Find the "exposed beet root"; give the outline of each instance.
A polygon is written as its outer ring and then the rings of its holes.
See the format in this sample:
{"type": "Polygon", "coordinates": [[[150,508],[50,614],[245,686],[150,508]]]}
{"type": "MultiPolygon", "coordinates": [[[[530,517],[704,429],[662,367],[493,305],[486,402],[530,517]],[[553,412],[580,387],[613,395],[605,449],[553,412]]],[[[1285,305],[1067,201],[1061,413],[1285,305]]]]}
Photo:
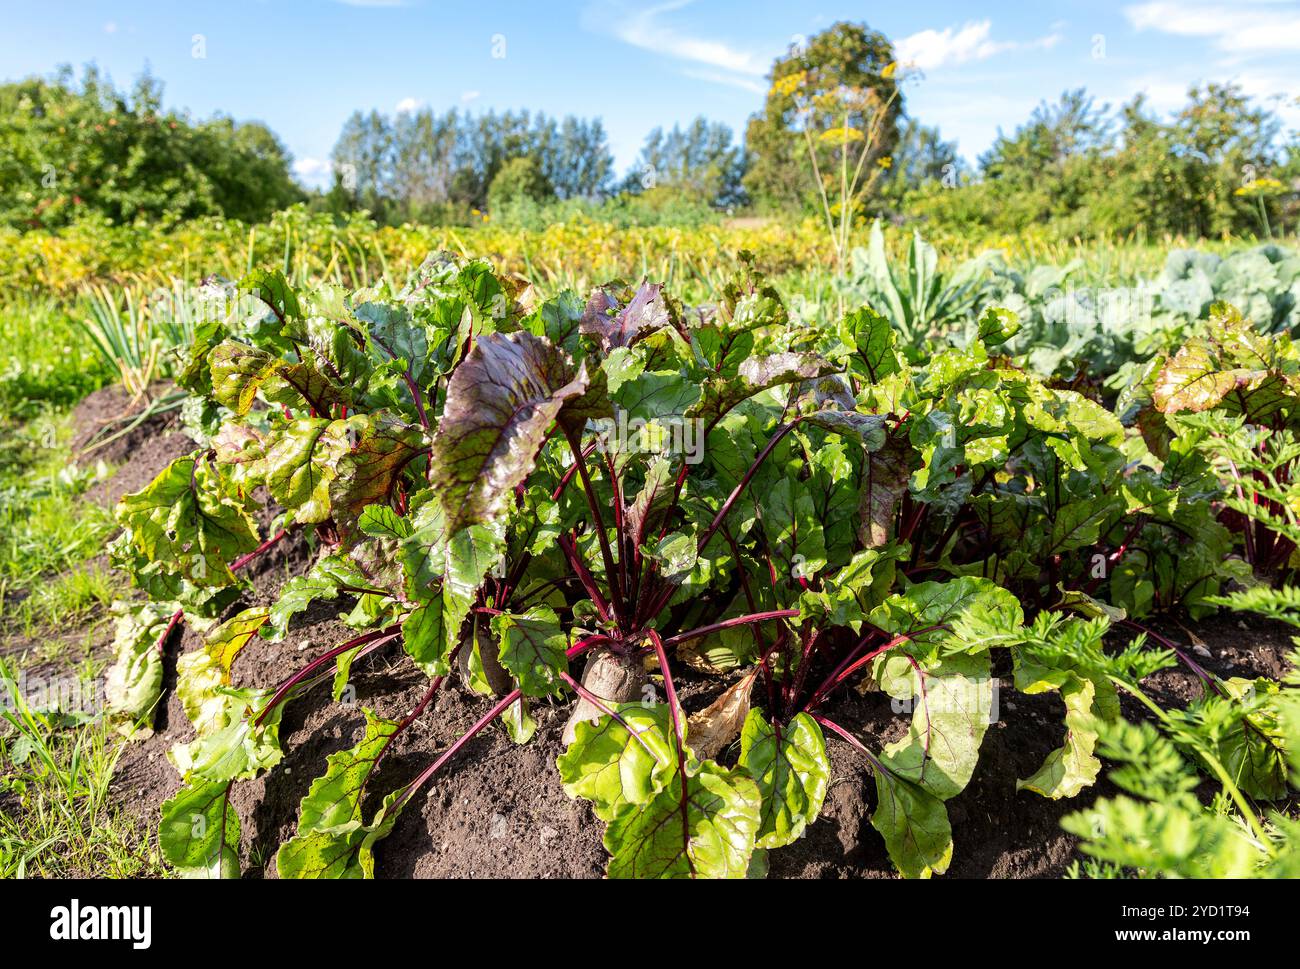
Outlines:
{"type": "MultiPolygon", "coordinates": [[[[591,652],[587,661],[581,681],[585,688],[611,705],[633,701],[641,698],[643,690],[648,681],[643,664],[638,658],[605,650],[591,652]]],[[[566,746],[573,741],[577,723],[583,720],[596,721],[603,713],[595,704],[584,698],[579,697],[562,734],[562,741],[566,746]]]]}

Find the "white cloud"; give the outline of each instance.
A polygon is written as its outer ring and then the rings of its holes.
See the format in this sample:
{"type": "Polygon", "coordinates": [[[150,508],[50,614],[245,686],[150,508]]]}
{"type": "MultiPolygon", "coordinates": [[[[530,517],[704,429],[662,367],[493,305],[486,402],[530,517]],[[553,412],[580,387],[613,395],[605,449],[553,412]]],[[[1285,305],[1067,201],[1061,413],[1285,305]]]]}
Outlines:
{"type": "Polygon", "coordinates": [[[460,100],[462,104],[468,104],[480,98],[481,96],[481,92],[477,90],[467,90],[461,93],[460,100]]]}
{"type": "Polygon", "coordinates": [[[1212,38],[1217,48],[1225,52],[1241,54],[1300,51],[1300,10],[1292,6],[1283,10],[1280,4],[1250,4],[1149,2],[1127,7],[1124,14],[1136,30],[1152,30],[1183,37],[1212,38]]]}
{"type": "Polygon", "coordinates": [[[686,76],[752,91],[765,90],[757,80],[768,72],[774,55],[741,49],[721,39],[688,33],[664,23],[664,16],[689,6],[695,0],[671,0],[649,7],[630,9],[620,0],[601,0],[584,9],[582,20],[587,29],[612,35],[626,44],[688,64],[682,70],[686,76]]]}
{"type": "Polygon", "coordinates": [[[416,111],[423,107],[425,102],[419,99],[412,97],[405,97],[396,104],[395,109],[396,113],[411,112],[416,111]]]}
{"type": "Polygon", "coordinates": [[[947,27],[942,30],[927,29],[905,37],[895,43],[896,56],[901,64],[925,70],[931,70],[973,61],[981,61],[1007,51],[1053,48],[1063,37],[1058,31],[1028,42],[996,41],[991,38],[991,20],[975,22],[969,22],[959,28],[947,27]]]}
{"type": "Polygon", "coordinates": [[[118,30],[118,26],[116,22],[110,21],[103,24],[103,32],[110,35],[115,34],[118,30]]]}
{"type": "Polygon", "coordinates": [[[295,159],[292,168],[294,173],[307,187],[316,188],[323,188],[329,184],[333,169],[330,161],[309,157],[295,159]]]}
{"type": "Polygon", "coordinates": [[[335,1],[347,6],[368,8],[383,7],[401,7],[407,5],[407,0],[337,0],[335,1]]]}

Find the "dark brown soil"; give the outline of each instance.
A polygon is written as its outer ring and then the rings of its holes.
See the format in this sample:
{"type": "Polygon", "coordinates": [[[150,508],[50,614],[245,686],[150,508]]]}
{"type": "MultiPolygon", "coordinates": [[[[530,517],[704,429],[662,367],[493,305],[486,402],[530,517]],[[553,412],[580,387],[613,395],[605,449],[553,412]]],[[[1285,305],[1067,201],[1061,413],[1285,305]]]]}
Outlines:
{"type": "MultiPolygon", "coordinates": [[[[554,766],[569,705],[541,703],[533,711],[540,727],[530,745],[517,746],[496,725],[480,735],[410,804],[376,854],[378,875],[386,877],[600,877],[605,865],[601,826],[587,805],[565,796],[554,766]]],[[[1063,706],[1056,695],[1024,696],[1013,690],[1004,675],[999,694],[1000,720],[989,728],[971,786],[948,804],[955,847],[949,878],[1058,878],[1075,856],[1075,841],[1058,826],[1061,817],[1114,790],[1103,781],[1076,799],[1056,802],[1016,789],[1016,778],[1030,775],[1063,737],[1063,706]]],[[[241,817],[246,870],[249,877],[274,877],[274,850],[294,832],[299,802],[331,753],[355,744],[364,721],[359,706],[369,706],[385,717],[401,717],[417,703],[429,685],[393,644],[354,667],[355,704],[331,702],[327,685],[288,706],[281,729],[286,755],[282,767],[262,778],[237,784],[232,799],[241,817]]],[[[799,842],[770,854],[770,876],[800,878],[896,878],[880,837],[870,826],[876,787],[859,753],[830,738],[832,777],[823,813],[799,842]]],[[[127,747],[113,782],[113,797],[153,829],[161,803],[178,789],[179,779],[165,754],[173,744],[191,739],[191,730],[175,694],[175,656],[200,642],[187,630],[169,649],[163,706],[152,738],[127,747]]],[[[1194,630],[1208,654],[1195,657],[1208,669],[1223,676],[1280,676],[1290,647],[1289,631],[1275,624],[1236,616],[1205,620],[1194,630]]],[[[374,783],[377,797],[409,780],[481,715],[487,703],[450,684],[395,745],[374,783]]],[[[339,605],[319,603],[303,615],[280,645],[254,639],[235,666],[236,685],[272,686],[324,650],[353,635],[337,618],[339,605]]],[[[146,483],[169,461],[192,446],[167,416],[104,449],[103,458],[128,462],[92,499],[107,502],[146,483]]],[[[886,743],[906,728],[884,697],[849,695],[828,706],[825,714],[859,734],[870,747],[886,743]]],[[[305,570],[314,552],[300,536],[279,544],[251,567],[254,601],[270,601],[285,577],[305,570]]],[[[1181,666],[1148,679],[1149,694],[1158,702],[1178,707],[1200,693],[1196,676],[1181,666]]],[[[124,399],[102,390],[78,408],[78,421],[88,430],[118,410],[124,399]]],[[[702,706],[717,686],[685,673],[682,691],[688,710],[702,706]]],[[[1182,643],[1194,642],[1183,628],[1161,627],[1161,631],[1182,643]]],[[[1125,715],[1142,719],[1146,711],[1125,697],[1125,715]]]]}
{"type": "MultiPolygon", "coordinates": [[[[947,876],[973,878],[1020,878],[1059,877],[1075,857],[1076,839],[1059,828],[1060,818],[1116,791],[1104,778],[1075,798],[1052,801],[1034,793],[1016,790],[1016,779],[1029,776],[1063,739],[1063,704],[1055,694],[1025,695],[1010,688],[1009,677],[1002,677],[999,692],[999,721],[988,729],[972,781],[965,791],[946,803],[953,831],[954,855],[947,876]]],[[[859,753],[830,737],[828,745],[833,775],[822,814],[800,841],[770,854],[771,877],[895,877],[882,840],[869,823],[875,804],[874,782],[859,753]]],[[[1252,617],[1218,616],[1198,623],[1197,634],[1211,655],[1194,657],[1203,667],[1221,676],[1280,677],[1291,647],[1289,628],[1252,617]]],[[[887,699],[876,696],[845,698],[826,715],[858,733],[869,748],[894,740],[906,728],[901,717],[893,714],[887,699]]],[[[1143,682],[1149,695],[1164,706],[1181,707],[1200,694],[1200,681],[1194,673],[1181,666],[1157,673],[1143,682]]],[[[1120,694],[1124,716],[1134,720],[1148,719],[1149,713],[1131,696],[1120,694]]],[[[1159,630],[1182,644],[1189,639],[1178,627],[1159,630]]]]}
{"type": "MultiPolygon", "coordinates": [[[[112,385],[89,394],[74,411],[72,417],[74,428],[73,453],[80,464],[94,463],[97,459],[119,467],[115,475],[88,491],[86,498],[111,506],[123,495],[140,490],[174,459],[193,450],[196,444],[182,431],[176,409],[151,416],[137,426],[131,427],[142,406],[138,403],[133,403],[119,385],[112,385]]],[[[150,388],[153,398],[162,397],[170,388],[166,384],[150,388]]]]}
{"type": "MultiPolygon", "coordinates": [[[[461,757],[408,808],[377,852],[378,874],[393,877],[584,877],[600,875],[604,865],[600,828],[588,807],[565,796],[554,766],[567,707],[539,705],[534,712],[540,728],[530,745],[516,746],[501,729],[487,730],[466,747],[461,757]]],[[[422,698],[429,682],[402,659],[399,647],[392,652],[372,657],[365,669],[354,669],[355,703],[334,703],[326,686],[287,707],[281,729],[286,755],[281,767],[260,778],[237,784],[231,797],[243,824],[243,849],[251,877],[273,877],[275,848],[294,834],[299,804],[313,780],[325,771],[327,755],[354,745],[365,722],[360,707],[369,706],[382,716],[399,719],[422,698]]],[[[165,755],[168,748],[193,736],[174,691],[174,661],[167,672],[166,709],[160,712],[154,737],[126,749],[113,782],[124,803],[145,818],[155,818],[159,805],[179,787],[179,778],[165,755]]],[[[486,702],[449,687],[394,745],[373,786],[380,792],[396,788],[413,777],[481,715],[486,702]]],[[[253,640],[236,663],[235,685],[273,685],[328,647],[354,634],[319,608],[280,645],[253,640]]],[[[196,648],[200,640],[187,631],[180,649],[196,648]]]]}

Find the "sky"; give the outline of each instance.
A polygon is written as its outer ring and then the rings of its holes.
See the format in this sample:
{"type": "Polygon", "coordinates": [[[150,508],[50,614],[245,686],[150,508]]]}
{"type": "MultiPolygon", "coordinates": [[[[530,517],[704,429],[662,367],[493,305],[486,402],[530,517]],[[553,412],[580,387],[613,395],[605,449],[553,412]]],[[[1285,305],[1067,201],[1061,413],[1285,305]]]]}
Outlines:
{"type": "Polygon", "coordinates": [[[260,119],[278,133],[294,157],[296,174],[309,186],[328,183],[328,156],[345,118],[356,109],[391,112],[422,106],[478,111],[520,109],[603,118],[619,172],[631,167],[647,132],[704,115],[743,132],[745,120],[762,106],[766,76],[775,57],[838,20],[865,22],[894,40],[900,60],[915,69],[905,91],[907,113],[957,142],[959,152],[972,162],[1003,131],[1012,132],[1042,100],[1053,101],[1065,90],[1085,86],[1100,102],[1118,105],[1145,91],[1151,109],[1170,112],[1182,103],[1189,85],[1206,80],[1237,82],[1252,96],[1272,102],[1290,127],[1300,127],[1300,0],[1136,0],[1114,3],[1067,0],[897,3],[829,0],[345,0],[79,0],[0,0],[0,78],[10,80],[92,62],[125,87],[147,67],[165,84],[165,102],[201,118],[219,111],[241,120],[260,119]]]}

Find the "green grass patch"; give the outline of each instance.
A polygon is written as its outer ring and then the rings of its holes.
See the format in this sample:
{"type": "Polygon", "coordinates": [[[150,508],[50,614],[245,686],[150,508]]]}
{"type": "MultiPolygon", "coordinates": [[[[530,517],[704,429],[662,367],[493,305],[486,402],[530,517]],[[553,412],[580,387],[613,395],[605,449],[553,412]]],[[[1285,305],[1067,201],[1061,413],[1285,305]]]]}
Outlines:
{"type": "MultiPolygon", "coordinates": [[[[43,708],[9,666],[0,663],[0,878],[89,876],[117,878],[164,876],[156,849],[133,817],[109,802],[109,783],[125,742],[93,713],[43,708]]],[[[87,691],[94,682],[83,672],[79,685],[87,691]]]]}
{"type": "Polygon", "coordinates": [[[75,314],[81,311],[80,303],[61,304],[48,297],[12,295],[0,303],[0,413],[11,419],[29,419],[48,404],[64,407],[74,405],[87,394],[108,382],[113,377],[83,329],[77,325],[75,314]]]}
{"type": "Polygon", "coordinates": [[[71,427],[66,417],[55,417],[47,411],[22,424],[8,427],[6,446],[0,452],[0,628],[30,630],[36,626],[81,618],[112,599],[114,578],[104,569],[86,564],[100,553],[115,527],[111,513],[97,504],[77,500],[87,487],[111,473],[101,463],[90,469],[76,469],[71,462],[68,447],[71,427]]]}

